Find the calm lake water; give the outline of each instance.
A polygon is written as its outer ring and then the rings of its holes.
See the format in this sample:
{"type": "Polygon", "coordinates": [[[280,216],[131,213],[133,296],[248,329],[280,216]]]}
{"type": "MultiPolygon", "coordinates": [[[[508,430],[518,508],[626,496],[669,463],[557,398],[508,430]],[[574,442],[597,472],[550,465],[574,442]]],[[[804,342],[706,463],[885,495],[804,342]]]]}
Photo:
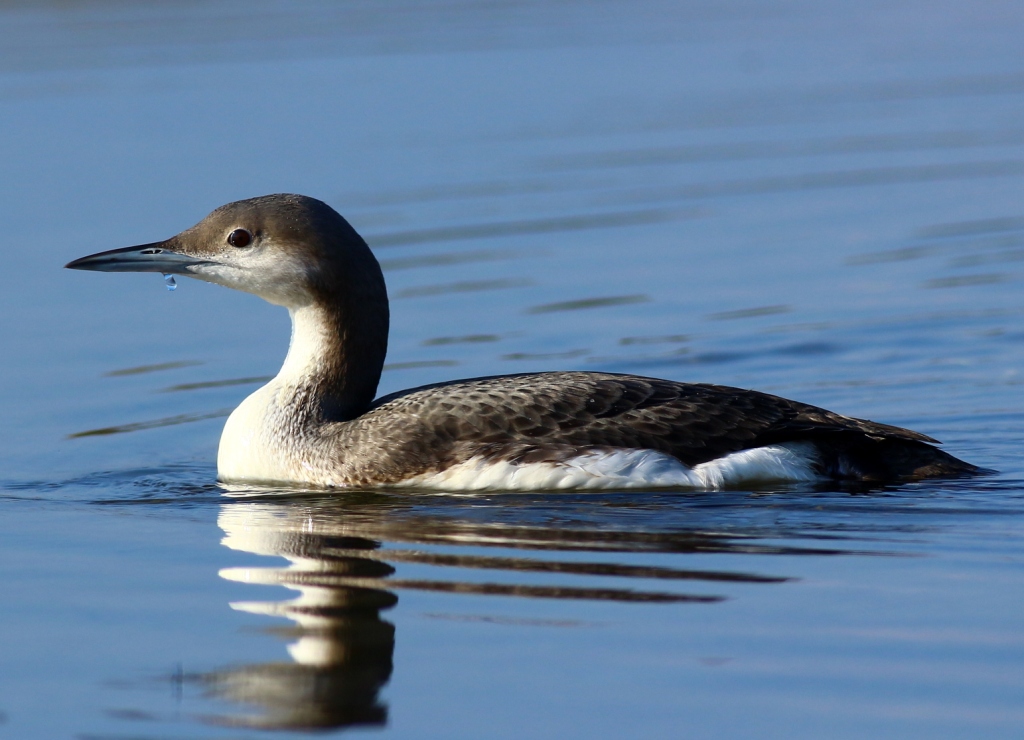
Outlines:
{"type": "Polygon", "coordinates": [[[93,2],[0,4],[0,332],[0,593],[0,737],[106,739],[303,737],[323,730],[406,738],[1020,738],[1024,729],[1024,12],[1018,3],[882,2],[390,2],[93,2]],[[954,454],[1000,472],[978,480],[914,484],[872,491],[790,487],[757,491],[448,496],[356,492],[229,495],[215,484],[215,447],[225,415],[279,366],[288,342],[287,314],[252,297],[188,280],[168,294],[157,275],[74,274],[60,265],[86,253],[169,237],[229,200],[285,190],[328,200],[365,235],[386,269],[394,324],[381,393],[455,377],[569,368],[627,372],[756,388],[934,435],[954,454]]]}

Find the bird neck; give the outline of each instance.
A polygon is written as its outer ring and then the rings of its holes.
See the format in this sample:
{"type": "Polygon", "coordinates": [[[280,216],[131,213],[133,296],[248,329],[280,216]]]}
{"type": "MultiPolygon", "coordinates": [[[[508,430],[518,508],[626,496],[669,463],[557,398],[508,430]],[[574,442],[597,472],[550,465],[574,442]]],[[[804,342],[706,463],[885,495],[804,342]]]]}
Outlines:
{"type": "Polygon", "coordinates": [[[377,300],[366,301],[351,297],[332,303],[315,303],[291,310],[292,332],[288,353],[276,380],[280,386],[288,388],[297,405],[297,412],[315,422],[351,420],[365,412],[374,399],[386,352],[388,328],[388,308],[385,296],[382,307],[377,300]]]}

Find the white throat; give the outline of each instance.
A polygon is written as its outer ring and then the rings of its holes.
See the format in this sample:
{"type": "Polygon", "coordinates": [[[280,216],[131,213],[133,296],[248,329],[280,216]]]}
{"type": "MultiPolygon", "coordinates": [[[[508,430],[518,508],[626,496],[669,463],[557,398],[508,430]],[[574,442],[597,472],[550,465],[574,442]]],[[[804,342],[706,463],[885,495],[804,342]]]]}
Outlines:
{"type": "Polygon", "coordinates": [[[295,481],[308,480],[309,472],[303,468],[300,454],[296,454],[296,446],[302,444],[302,430],[298,428],[296,397],[302,387],[322,371],[326,354],[338,340],[330,334],[332,328],[325,311],[313,304],[290,310],[292,329],[288,352],[280,371],[270,382],[247,397],[229,416],[221,436],[218,454],[218,477],[224,481],[258,480],[269,481],[295,481]]]}
{"type": "Polygon", "coordinates": [[[279,372],[270,384],[294,385],[316,374],[321,369],[330,348],[337,343],[338,338],[331,335],[332,327],[325,310],[313,303],[297,308],[289,309],[292,322],[292,330],[287,355],[279,372]]]}

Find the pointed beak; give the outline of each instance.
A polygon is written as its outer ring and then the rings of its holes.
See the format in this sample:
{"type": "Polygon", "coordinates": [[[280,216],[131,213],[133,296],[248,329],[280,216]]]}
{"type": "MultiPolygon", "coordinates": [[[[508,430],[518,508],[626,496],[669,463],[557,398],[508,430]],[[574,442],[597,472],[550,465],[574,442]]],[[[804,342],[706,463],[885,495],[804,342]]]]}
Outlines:
{"type": "Polygon", "coordinates": [[[71,269],[112,272],[151,272],[187,275],[192,273],[189,268],[201,265],[216,264],[209,260],[180,253],[168,248],[167,241],[106,251],[83,257],[68,263],[65,267],[71,269]]]}

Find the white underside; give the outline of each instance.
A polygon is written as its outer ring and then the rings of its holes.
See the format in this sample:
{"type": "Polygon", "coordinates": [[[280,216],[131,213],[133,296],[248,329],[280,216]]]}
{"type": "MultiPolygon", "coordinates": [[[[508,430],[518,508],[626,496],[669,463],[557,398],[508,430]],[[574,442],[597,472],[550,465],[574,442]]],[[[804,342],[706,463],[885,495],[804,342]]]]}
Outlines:
{"type": "Polygon", "coordinates": [[[815,450],[810,443],[790,443],[743,450],[690,468],[671,456],[651,450],[620,450],[588,453],[561,463],[541,463],[519,464],[503,461],[490,461],[474,458],[440,472],[413,477],[402,482],[401,486],[422,487],[450,491],[506,490],[513,491],[544,490],[594,490],[644,488],[685,488],[699,490],[712,490],[775,482],[813,482],[822,479],[814,470],[815,450]]]}

